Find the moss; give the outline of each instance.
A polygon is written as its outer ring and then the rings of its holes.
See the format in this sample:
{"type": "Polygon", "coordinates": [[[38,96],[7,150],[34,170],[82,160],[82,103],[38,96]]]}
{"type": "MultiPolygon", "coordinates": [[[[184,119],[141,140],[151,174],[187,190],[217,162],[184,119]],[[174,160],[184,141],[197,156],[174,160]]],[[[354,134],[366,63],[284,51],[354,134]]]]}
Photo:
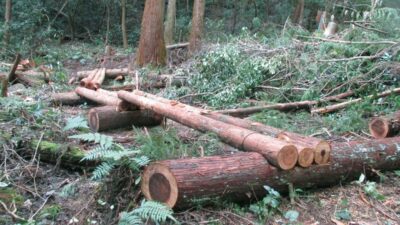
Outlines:
{"type": "Polygon", "coordinates": [[[6,204],[8,204],[12,202],[14,202],[19,205],[21,205],[23,202],[24,201],[23,196],[22,196],[16,192],[16,190],[12,188],[0,188],[0,200],[6,204]]]}

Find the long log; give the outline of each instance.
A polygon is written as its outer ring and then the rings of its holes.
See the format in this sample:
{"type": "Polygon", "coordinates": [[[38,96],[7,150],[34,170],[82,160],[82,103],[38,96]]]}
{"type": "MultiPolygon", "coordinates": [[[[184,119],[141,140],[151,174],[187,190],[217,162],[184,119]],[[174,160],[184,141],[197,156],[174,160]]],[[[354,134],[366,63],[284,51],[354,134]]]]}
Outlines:
{"type": "Polygon", "coordinates": [[[52,104],[57,105],[77,105],[81,104],[85,102],[75,91],[69,91],[71,92],[55,93],[51,95],[51,100],[52,104]]]}
{"type": "MultiPolygon", "coordinates": [[[[339,110],[355,104],[362,101],[364,98],[356,98],[358,99],[353,99],[348,101],[337,104],[331,105],[324,107],[318,108],[311,110],[311,113],[314,114],[323,114],[332,112],[337,111],[339,110]]],[[[387,91],[382,92],[377,94],[378,95],[370,95],[365,98],[370,98],[372,99],[376,98],[380,98],[388,96],[395,93],[397,94],[400,93],[400,88],[395,88],[395,89],[387,91]]]]}
{"type": "Polygon", "coordinates": [[[94,132],[99,132],[107,130],[117,129],[122,128],[132,128],[132,126],[155,126],[160,125],[162,121],[162,117],[149,110],[142,110],[130,111],[118,112],[115,107],[111,106],[104,106],[102,107],[92,108],[88,113],[88,117],[89,125],[90,129],[94,132]]]}
{"type": "Polygon", "coordinates": [[[371,134],[374,138],[384,138],[393,136],[400,132],[400,111],[398,111],[390,115],[383,117],[377,117],[372,119],[369,124],[369,130],[371,134]]]}
{"type": "Polygon", "coordinates": [[[128,104],[117,97],[107,94],[105,90],[97,91],[96,91],[81,87],[76,87],[75,91],[78,95],[84,98],[97,103],[101,105],[108,106],[113,106],[120,111],[125,111],[137,109],[137,108],[129,104],[128,104]]]}
{"type": "Polygon", "coordinates": [[[320,100],[301,101],[297,102],[283,103],[278,103],[269,105],[249,107],[245,108],[230,109],[217,111],[218,113],[225,114],[237,117],[244,117],[252,114],[261,112],[265,110],[277,110],[282,111],[297,110],[302,109],[311,110],[312,106],[317,105],[324,102],[335,101],[351,96],[355,93],[351,90],[337,95],[327,97],[320,100]]]}
{"type": "Polygon", "coordinates": [[[296,167],[292,170],[282,171],[271,166],[258,153],[240,153],[227,156],[218,156],[160,161],[150,164],[144,171],[142,179],[141,189],[147,199],[163,202],[171,207],[187,207],[197,199],[213,199],[217,197],[230,198],[234,200],[245,200],[249,201],[255,196],[260,197],[266,193],[262,191],[263,186],[267,185],[281,192],[287,192],[289,183],[298,188],[311,188],[335,185],[343,181],[350,181],[359,177],[363,172],[370,176],[374,170],[391,170],[400,168],[400,137],[384,139],[362,142],[334,143],[332,154],[332,163],[325,165],[317,165],[307,168],[296,167]]]}
{"type": "Polygon", "coordinates": [[[315,155],[317,165],[318,164],[326,164],[329,160],[329,156],[331,148],[328,142],[314,137],[307,137],[291,132],[285,132],[280,129],[249,120],[234,117],[207,110],[203,110],[189,105],[183,104],[177,101],[167,99],[148,93],[136,90],[132,93],[139,95],[167,104],[173,105],[178,108],[202,115],[226,123],[254,131],[289,142],[297,147],[299,153],[298,164],[303,167],[308,167],[313,163],[315,155]]]}
{"type": "Polygon", "coordinates": [[[118,91],[118,97],[137,106],[152,110],[157,113],[180,123],[203,132],[212,132],[218,135],[221,140],[239,149],[250,151],[258,152],[268,159],[271,164],[285,170],[291,169],[296,165],[298,157],[297,149],[295,146],[265,135],[260,134],[256,132],[219,121],[189,111],[183,110],[173,105],[161,104],[157,101],[132,93],[124,91],[118,91]]]}
{"type": "MultiPolygon", "coordinates": [[[[124,68],[120,69],[106,69],[105,72],[105,76],[109,78],[115,78],[119,76],[124,76],[128,74],[128,68],[124,68]]],[[[79,78],[84,78],[90,75],[94,70],[90,70],[86,71],[81,71],[77,72],[78,79],[79,78]]]]}

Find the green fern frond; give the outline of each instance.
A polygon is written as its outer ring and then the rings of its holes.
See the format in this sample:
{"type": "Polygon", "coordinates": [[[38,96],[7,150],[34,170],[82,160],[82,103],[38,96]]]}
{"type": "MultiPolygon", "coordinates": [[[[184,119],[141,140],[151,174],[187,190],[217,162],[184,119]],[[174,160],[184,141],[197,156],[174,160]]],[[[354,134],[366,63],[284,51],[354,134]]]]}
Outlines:
{"type": "Polygon", "coordinates": [[[147,165],[150,161],[150,159],[146,156],[141,156],[139,157],[131,158],[129,161],[128,165],[130,169],[134,170],[138,170],[142,167],[147,165]]]}
{"type": "Polygon", "coordinates": [[[115,167],[116,164],[112,162],[103,162],[101,165],[97,166],[93,172],[92,177],[90,177],[94,180],[98,180],[101,179],[110,174],[111,170],[115,167]]]}
{"type": "Polygon", "coordinates": [[[141,218],[137,215],[136,215],[131,212],[122,212],[120,215],[120,219],[118,225],[139,225],[143,224],[143,222],[141,218]]]}
{"type": "Polygon", "coordinates": [[[131,211],[135,214],[140,216],[141,218],[146,219],[150,219],[156,223],[160,223],[164,222],[168,219],[173,220],[171,221],[177,222],[175,218],[172,216],[173,212],[172,209],[165,205],[157,202],[151,201],[143,201],[140,207],[131,211]]]}
{"type": "Polygon", "coordinates": [[[109,136],[100,134],[98,133],[87,133],[85,134],[81,134],[70,136],[69,138],[73,139],[77,139],[89,142],[99,143],[102,148],[106,149],[110,148],[113,144],[113,138],[109,136]]]}
{"type": "Polygon", "coordinates": [[[63,131],[65,131],[78,128],[89,128],[87,123],[86,119],[80,116],[76,116],[78,117],[69,118],[66,123],[65,128],[64,126],[63,131]]]}
{"type": "Polygon", "coordinates": [[[400,10],[395,8],[383,7],[384,8],[379,8],[375,10],[372,16],[373,19],[378,19],[391,20],[395,19],[395,20],[400,18],[400,10]]]}
{"type": "Polygon", "coordinates": [[[89,161],[93,160],[102,159],[106,158],[106,156],[113,153],[115,151],[107,149],[106,149],[100,146],[99,146],[88,152],[86,154],[84,158],[82,158],[82,162],[84,160],[89,160],[89,161]]]}

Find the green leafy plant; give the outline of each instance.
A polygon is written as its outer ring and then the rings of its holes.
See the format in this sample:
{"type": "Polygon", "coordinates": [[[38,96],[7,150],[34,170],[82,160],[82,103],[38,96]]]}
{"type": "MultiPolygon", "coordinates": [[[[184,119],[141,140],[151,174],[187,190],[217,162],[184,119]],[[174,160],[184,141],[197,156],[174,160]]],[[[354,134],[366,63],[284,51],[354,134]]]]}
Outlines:
{"type": "Polygon", "coordinates": [[[258,216],[261,221],[263,221],[271,216],[276,212],[280,212],[279,207],[281,203],[281,197],[279,193],[272,188],[268,186],[264,186],[267,192],[267,194],[262,200],[255,204],[250,205],[249,209],[258,216]]]}
{"type": "Polygon", "coordinates": [[[160,203],[152,201],[145,201],[144,199],[139,207],[129,212],[122,212],[120,216],[119,225],[134,225],[136,224],[141,225],[145,221],[150,220],[157,224],[165,223],[168,220],[170,220],[176,224],[178,223],[176,219],[172,216],[173,212],[172,209],[160,203]]]}

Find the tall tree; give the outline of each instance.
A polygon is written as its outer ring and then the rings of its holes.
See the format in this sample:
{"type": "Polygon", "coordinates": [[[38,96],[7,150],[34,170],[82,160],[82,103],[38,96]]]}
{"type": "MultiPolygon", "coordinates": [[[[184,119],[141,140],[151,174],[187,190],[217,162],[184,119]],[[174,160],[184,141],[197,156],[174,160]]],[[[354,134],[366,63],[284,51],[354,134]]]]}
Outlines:
{"type": "Polygon", "coordinates": [[[3,40],[4,42],[4,46],[7,47],[9,43],[11,35],[10,30],[11,19],[12,11],[12,0],[6,0],[5,4],[5,24],[4,22],[5,30],[3,40]]]}
{"type": "Polygon", "coordinates": [[[201,42],[203,34],[204,24],[205,4],[205,0],[195,0],[194,3],[193,9],[192,24],[189,43],[189,51],[192,53],[198,50],[201,46],[201,42]]]}
{"type": "Polygon", "coordinates": [[[121,0],[121,28],[122,32],[123,46],[124,49],[128,48],[128,42],[126,26],[126,0],[121,0]]]}
{"type": "Polygon", "coordinates": [[[304,7],[305,3],[304,0],[297,0],[297,4],[292,16],[292,21],[293,23],[298,25],[302,25],[304,11],[304,7]]]}
{"type": "Polygon", "coordinates": [[[140,40],[139,43],[139,47],[137,53],[136,62],[138,66],[143,66],[149,64],[161,66],[166,64],[166,49],[164,39],[163,27],[164,11],[164,1],[156,0],[146,0],[145,7],[142,19],[140,40]]]}
{"type": "Polygon", "coordinates": [[[174,40],[173,37],[175,24],[176,12],[176,0],[168,0],[167,16],[165,26],[164,38],[166,44],[172,44],[174,40]]]}

